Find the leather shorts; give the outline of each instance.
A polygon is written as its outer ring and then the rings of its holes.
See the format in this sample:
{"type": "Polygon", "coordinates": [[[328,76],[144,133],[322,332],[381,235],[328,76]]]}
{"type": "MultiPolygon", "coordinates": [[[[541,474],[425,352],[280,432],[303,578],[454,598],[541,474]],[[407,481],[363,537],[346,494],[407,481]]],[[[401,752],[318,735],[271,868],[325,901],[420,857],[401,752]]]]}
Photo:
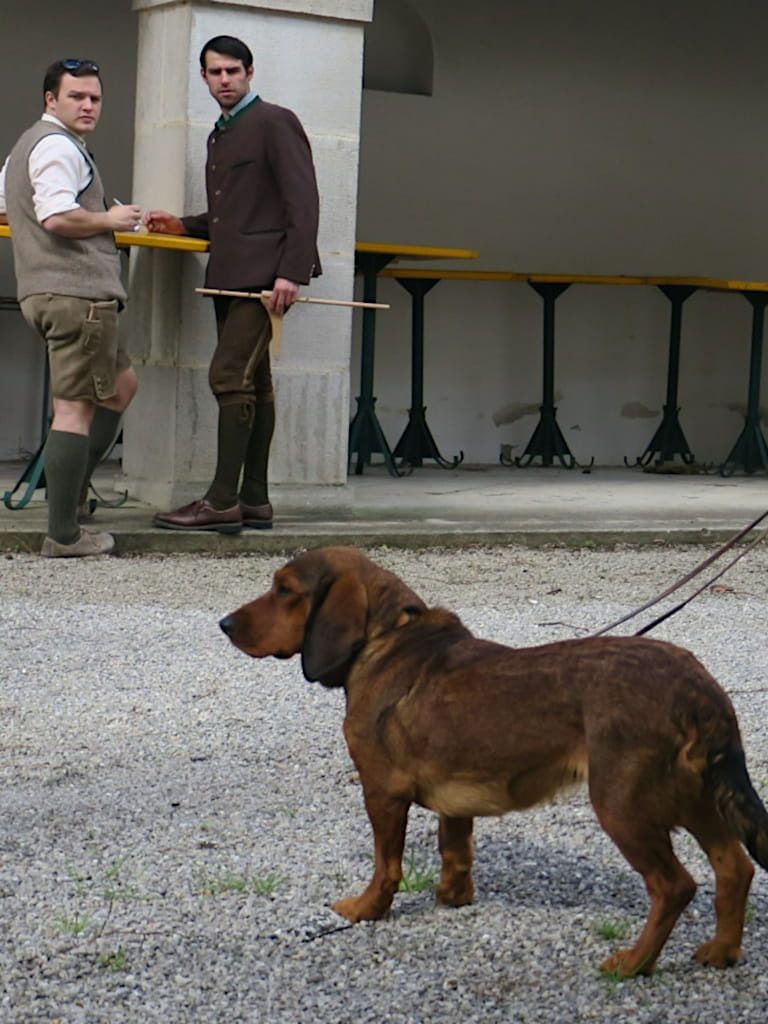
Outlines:
{"type": "Polygon", "coordinates": [[[96,403],[108,400],[116,394],[116,377],[131,366],[130,358],[120,344],[118,336],[118,300],[94,301],[82,298],[45,293],[26,297],[19,305],[26,321],[47,342],[52,396],[70,401],[85,400],[96,403]]]}

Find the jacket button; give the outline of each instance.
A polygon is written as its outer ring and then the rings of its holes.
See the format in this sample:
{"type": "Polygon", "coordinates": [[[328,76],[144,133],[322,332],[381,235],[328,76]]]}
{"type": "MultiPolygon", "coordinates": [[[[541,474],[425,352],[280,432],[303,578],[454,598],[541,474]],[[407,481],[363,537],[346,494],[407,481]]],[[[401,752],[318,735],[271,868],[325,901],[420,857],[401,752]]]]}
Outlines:
{"type": "Polygon", "coordinates": [[[212,222],[215,223],[219,223],[220,218],[217,216],[216,216],[212,218],[212,222]]]}

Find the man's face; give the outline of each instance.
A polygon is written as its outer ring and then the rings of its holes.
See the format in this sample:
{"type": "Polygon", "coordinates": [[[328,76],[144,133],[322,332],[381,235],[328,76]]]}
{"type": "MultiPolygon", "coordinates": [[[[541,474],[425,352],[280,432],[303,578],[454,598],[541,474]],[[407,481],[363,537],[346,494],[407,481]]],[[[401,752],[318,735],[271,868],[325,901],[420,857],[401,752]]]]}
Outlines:
{"type": "Polygon", "coordinates": [[[241,61],[235,58],[209,50],[205,54],[205,69],[201,69],[201,75],[205,80],[212,96],[218,103],[222,110],[230,110],[249,92],[251,79],[253,74],[253,67],[246,69],[241,61]]]}
{"type": "Polygon", "coordinates": [[[57,95],[50,91],[45,92],[45,111],[55,116],[69,129],[79,135],[85,135],[93,131],[97,124],[101,113],[102,96],[100,79],[94,75],[79,77],[66,73],[62,76],[57,95]]]}

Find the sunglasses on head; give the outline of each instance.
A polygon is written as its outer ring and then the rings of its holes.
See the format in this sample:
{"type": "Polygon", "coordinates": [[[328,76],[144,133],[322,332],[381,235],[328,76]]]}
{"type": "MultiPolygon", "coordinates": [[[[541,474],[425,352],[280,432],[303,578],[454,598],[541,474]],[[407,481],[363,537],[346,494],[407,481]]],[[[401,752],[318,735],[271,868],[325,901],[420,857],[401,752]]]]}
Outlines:
{"type": "Polygon", "coordinates": [[[98,64],[91,60],[69,59],[65,59],[60,62],[61,66],[68,72],[74,72],[80,70],[84,70],[98,75],[100,69],[98,64]]]}

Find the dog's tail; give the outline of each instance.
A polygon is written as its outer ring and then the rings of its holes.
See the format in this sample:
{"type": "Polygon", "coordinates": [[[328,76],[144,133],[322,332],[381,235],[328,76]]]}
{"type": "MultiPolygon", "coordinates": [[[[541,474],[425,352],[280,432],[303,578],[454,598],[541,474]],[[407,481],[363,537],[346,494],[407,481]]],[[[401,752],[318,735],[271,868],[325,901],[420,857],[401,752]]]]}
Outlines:
{"type": "Polygon", "coordinates": [[[744,752],[738,740],[732,740],[727,746],[712,754],[709,760],[709,767],[715,802],[722,816],[739,840],[744,844],[755,861],[768,872],[768,812],[754,788],[747,770],[744,752]]]}

